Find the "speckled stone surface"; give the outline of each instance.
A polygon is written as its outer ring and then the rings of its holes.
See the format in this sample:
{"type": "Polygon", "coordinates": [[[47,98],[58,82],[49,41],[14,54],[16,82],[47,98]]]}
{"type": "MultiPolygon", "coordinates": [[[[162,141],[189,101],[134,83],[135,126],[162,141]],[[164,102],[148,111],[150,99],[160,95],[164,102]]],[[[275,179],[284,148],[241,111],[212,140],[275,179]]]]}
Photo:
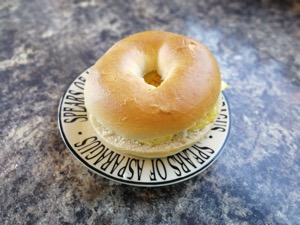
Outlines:
{"type": "Polygon", "coordinates": [[[295,1],[213,1],[190,1],[187,5],[177,1],[164,4],[159,1],[82,1],[77,0],[71,1],[27,1],[5,0],[0,2],[0,160],[0,224],[188,224],[300,224],[300,62],[300,26],[299,3],[295,1]],[[115,183],[90,172],[68,151],[59,134],[57,122],[57,109],[59,101],[65,90],[78,74],[90,66],[116,41],[132,33],[151,29],[167,30],[191,36],[200,40],[210,48],[218,60],[223,78],[232,88],[225,90],[231,107],[232,121],[231,136],[221,156],[207,172],[180,184],[156,188],[141,188],[115,183]]]}

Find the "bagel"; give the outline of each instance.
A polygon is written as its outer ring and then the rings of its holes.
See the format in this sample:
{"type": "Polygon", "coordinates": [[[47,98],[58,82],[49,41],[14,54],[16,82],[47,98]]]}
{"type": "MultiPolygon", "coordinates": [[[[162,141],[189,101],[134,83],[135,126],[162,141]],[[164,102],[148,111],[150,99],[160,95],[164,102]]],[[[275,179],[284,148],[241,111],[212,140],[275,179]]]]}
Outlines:
{"type": "Polygon", "coordinates": [[[221,101],[221,79],[218,65],[213,55],[202,43],[189,37],[173,33],[161,31],[145,31],[127,37],[113,45],[95,64],[87,76],[84,91],[85,105],[89,114],[89,119],[100,139],[113,150],[132,155],[151,158],[168,156],[176,153],[200,140],[210,129],[220,109],[221,101]]]}

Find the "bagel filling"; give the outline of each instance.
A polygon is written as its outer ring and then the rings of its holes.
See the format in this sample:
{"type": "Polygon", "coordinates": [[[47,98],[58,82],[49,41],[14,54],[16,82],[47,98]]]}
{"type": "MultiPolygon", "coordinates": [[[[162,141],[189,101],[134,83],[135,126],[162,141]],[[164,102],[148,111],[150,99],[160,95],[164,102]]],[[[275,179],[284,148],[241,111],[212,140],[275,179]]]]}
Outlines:
{"type": "Polygon", "coordinates": [[[144,75],[144,79],[146,83],[151,85],[157,87],[163,82],[162,78],[158,73],[157,71],[152,71],[150,72],[149,72],[144,75]]]}

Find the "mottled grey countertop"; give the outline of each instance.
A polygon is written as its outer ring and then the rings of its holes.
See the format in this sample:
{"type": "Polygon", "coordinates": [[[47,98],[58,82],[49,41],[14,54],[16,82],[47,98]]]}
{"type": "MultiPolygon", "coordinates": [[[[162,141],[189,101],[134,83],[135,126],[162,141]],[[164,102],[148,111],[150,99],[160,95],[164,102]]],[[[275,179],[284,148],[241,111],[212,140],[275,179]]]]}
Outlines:
{"type": "Polygon", "coordinates": [[[176,1],[165,4],[147,1],[67,1],[29,1],[0,1],[0,181],[0,224],[257,224],[300,224],[300,45],[300,14],[298,1],[230,1],[191,1],[187,4],[176,1]],[[149,29],[159,29],[185,34],[200,40],[210,48],[218,60],[223,78],[232,87],[226,91],[231,108],[232,124],[231,135],[221,156],[205,173],[179,184],[155,188],[144,188],[115,183],[88,171],[66,148],[58,131],[57,112],[59,101],[69,84],[84,70],[89,67],[116,41],[130,34],[149,29]]]}

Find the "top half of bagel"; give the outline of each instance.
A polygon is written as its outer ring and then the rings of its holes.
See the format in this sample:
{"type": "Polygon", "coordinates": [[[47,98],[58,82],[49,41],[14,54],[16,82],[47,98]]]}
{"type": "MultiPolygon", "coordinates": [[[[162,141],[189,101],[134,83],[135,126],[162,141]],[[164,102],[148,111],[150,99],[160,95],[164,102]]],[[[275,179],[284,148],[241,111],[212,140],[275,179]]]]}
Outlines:
{"type": "Polygon", "coordinates": [[[138,140],[157,138],[174,134],[191,127],[213,109],[220,95],[221,87],[221,80],[218,65],[211,52],[200,42],[189,37],[173,33],[161,31],[147,31],[132,35],[116,43],[97,61],[87,78],[85,86],[85,103],[89,113],[107,129],[126,138],[138,140]],[[159,78],[155,86],[144,78],[151,73],[156,74],[155,79],[159,78]]]}

